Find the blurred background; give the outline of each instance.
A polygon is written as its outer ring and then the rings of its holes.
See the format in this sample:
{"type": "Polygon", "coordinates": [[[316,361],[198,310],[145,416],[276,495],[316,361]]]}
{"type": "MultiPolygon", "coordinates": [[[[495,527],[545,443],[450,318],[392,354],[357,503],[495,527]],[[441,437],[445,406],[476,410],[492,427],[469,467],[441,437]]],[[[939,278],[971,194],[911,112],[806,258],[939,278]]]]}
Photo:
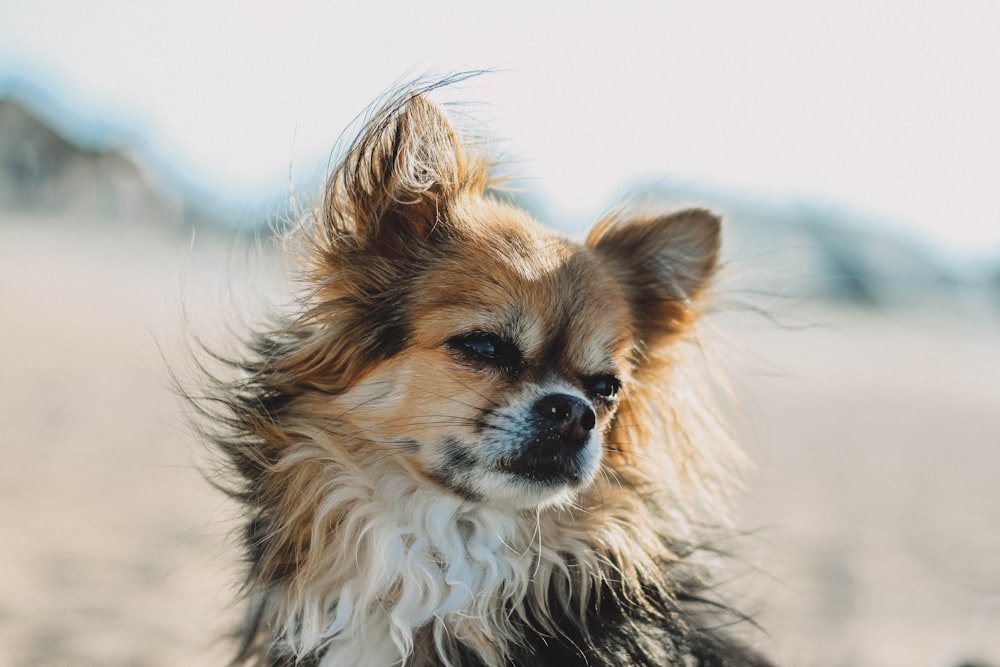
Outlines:
{"type": "Polygon", "coordinates": [[[746,2],[436,2],[73,2],[0,0],[0,666],[220,665],[231,657],[223,636],[235,617],[228,604],[238,593],[233,508],[203,480],[204,453],[184,429],[185,409],[170,393],[170,368],[189,378],[185,331],[224,341],[237,316],[282,295],[282,259],[265,241],[269,227],[315,199],[341,133],[373,99],[395,83],[429,72],[493,69],[438,95],[488,134],[516,180],[517,198],[543,221],[579,238],[606,211],[625,200],[712,207],[727,217],[726,260],[711,329],[739,400],[732,419],[756,465],[739,516],[744,531],[733,594],[765,630],[747,636],[783,664],[824,667],[1000,664],[1000,207],[1000,5],[992,1],[746,2]]]}

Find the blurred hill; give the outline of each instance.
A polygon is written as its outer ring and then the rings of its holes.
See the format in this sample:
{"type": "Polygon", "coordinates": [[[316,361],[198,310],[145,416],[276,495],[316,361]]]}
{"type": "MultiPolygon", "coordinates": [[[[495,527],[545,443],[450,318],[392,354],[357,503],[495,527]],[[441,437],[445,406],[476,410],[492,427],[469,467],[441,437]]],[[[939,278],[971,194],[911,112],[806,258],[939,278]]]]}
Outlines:
{"type": "Polygon", "coordinates": [[[155,188],[149,174],[123,150],[110,147],[90,148],[79,145],[47,123],[24,102],[12,98],[0,99],[0,202],[6,207],[44,214],[59,214],[73,212],[83,216],[120,220],[148,216],[165,220],[178,218],[182,212],[180,202],[155,188]]]}
{"type": "MultiPolygon", "coordinates": [[[[634,187],[621,199],[669,206],[698,205],[722,212],[727,220],[726,252],[741,291],[789,299],[820,299],[879,309],[942,308],[951,312],[1000,314],[1000,259],[989,265],[968,266],[938,253],[921,241],[862,214],[812,202],[772,201],[704,187],[699,189],[659,180],[634,187]]],[[[23,82],[0,87],[0,210],[34,216],[154,226],[181,231],[193,229],[266,233],[268,221],[288,216],[289,204],[268,210],[248,203],[235,216],[232,209],[142,151],[140,139],[112,126],[83,123],[23,82]]],[[[525,193],[514,198],[540,219],[553,222],[538,197],[525,193]]],[[[282,201],[277,186],[273,201],[282,201]]]]}
{"type": "Polygon", "coordinates": [[[724,246],[728,267],[741,291],[795,300],[815,299],[876,309],[905,310],[930,308],[975,316],[1000,314],[1000,259],[972,264],[936,251],[923,239],[896,228],[877,218],[829,204],[805,201],[775,200],[659,181],[634,187],[624,199],[674,208],[681,206],[707,207],[724,215],[728,234],[724,246]]]}
{"type": "MultiPolygon", "coordinates": [[[[248,222],[201,192],[197,184],[190,183],[142,150],[140,139],[126,130],[107,123],[83,120],[61,108],[38,89],[22,81],[0,84],[0,213],[30,215],[49,219],[66,218],[80,222],[99,222],[134,225],[144,224],[183,232],[192,228],[235,228],[248,222]]],[[[256,227],[258,222],[252,218],[248,227],[256,227]]]]}

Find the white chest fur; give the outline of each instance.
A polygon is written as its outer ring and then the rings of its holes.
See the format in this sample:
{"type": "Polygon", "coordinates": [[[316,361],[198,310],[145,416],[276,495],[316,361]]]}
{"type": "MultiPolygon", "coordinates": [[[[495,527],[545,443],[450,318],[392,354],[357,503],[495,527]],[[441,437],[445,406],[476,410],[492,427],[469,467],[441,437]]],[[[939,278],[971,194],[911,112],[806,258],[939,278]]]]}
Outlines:
{"type": "Polygon", "coordinates": [[[468,503],[435,487],[387,460],[363,470],[340,470],[323,487],[323,499],[317,506],[310,557],[278,599],[275,622],[283,627],[280,642],[300,656],[322,649],[322,665],[363,665],[373,667],[403,664],[413,651],[416,631],[429,626],[436,646],[446,653],[445,645],[457,638],[490,654],[516,638],[508,617],[510,610],[524,600],[533,586],[545,585],[552,572],[566,568],[555,551],[546,547],[546,520],[539,514],[491,509],[468,503]]]}

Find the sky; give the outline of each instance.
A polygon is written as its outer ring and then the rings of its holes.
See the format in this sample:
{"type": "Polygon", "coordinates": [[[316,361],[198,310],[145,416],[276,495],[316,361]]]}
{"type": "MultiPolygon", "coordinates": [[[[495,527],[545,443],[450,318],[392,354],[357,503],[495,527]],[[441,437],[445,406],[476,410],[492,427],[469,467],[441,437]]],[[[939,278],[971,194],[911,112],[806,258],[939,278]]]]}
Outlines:
{"type": "Polygon", "coordinates": [[[259,0],[84,1],[0,0],[0,75],[29,77],[81,117],[109,119],[142,137],[148,149],[189,178],[229,197],[255,196],[323,163],[345,126],[390,84],[421,74],[485,68],[495,70],[446,94],[472,103],[465,109],[485,125],[528,189],[559,217],[590,225],[635,181],[661,178],[696,188],[723,189],[776,200],[811,200],[859,211],[916,233],[948,252],[975,254],[1000,252],[1000,2],[990,0],[805,2],[801,0],[737,2],[705,0],[530,1],[482,2],[471,0],[295,3],[259,0]]]}

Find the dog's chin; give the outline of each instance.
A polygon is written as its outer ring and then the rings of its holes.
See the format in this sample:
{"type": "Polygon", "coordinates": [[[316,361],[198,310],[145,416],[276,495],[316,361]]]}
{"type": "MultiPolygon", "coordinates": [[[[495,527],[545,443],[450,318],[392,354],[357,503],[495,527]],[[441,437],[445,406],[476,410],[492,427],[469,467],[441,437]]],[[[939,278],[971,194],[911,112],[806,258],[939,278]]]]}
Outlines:
{"type": "Polygon", "coordinates": [[[593,480],[592,475],[585,478],[578,475],[557,474],[551,471],[537,470],[539,471],[506,472],[500,474],[499,484],[489,491],[487,502],[493,505],[521,510],[570,504],[579,492],[588,486],[593,480]]]}

